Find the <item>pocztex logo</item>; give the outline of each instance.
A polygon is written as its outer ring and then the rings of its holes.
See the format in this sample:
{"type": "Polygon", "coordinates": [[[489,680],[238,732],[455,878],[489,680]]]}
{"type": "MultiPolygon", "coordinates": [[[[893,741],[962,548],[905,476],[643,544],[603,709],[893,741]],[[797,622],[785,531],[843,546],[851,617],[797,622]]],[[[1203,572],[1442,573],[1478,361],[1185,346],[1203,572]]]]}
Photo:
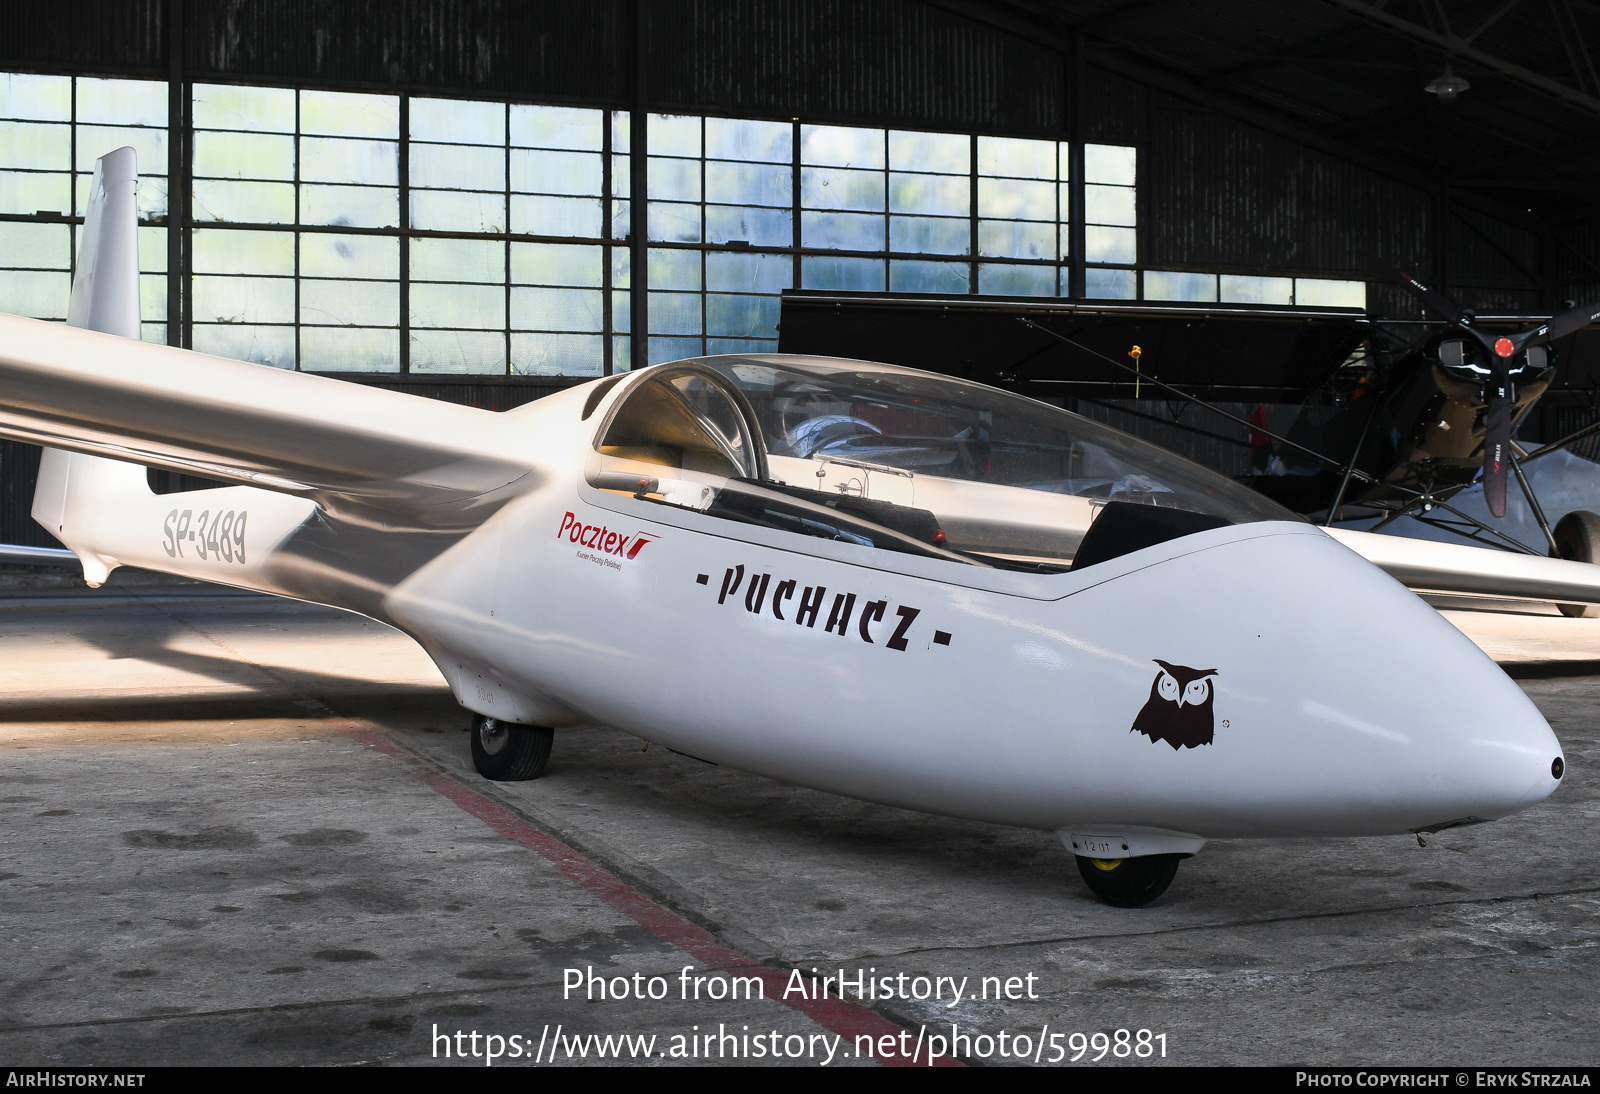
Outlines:
{"type": "Polygon", "coordinates": [[[569,511],[565,513],[557,533],[557,538],[565,537],[579,546],[577,557],[614,569],[622,569],[619,560],[633,560],[647,544],[657,537],[641,532],[627,536],[603,526],[585,524],[577,520],[575,514],[569,511]]]}

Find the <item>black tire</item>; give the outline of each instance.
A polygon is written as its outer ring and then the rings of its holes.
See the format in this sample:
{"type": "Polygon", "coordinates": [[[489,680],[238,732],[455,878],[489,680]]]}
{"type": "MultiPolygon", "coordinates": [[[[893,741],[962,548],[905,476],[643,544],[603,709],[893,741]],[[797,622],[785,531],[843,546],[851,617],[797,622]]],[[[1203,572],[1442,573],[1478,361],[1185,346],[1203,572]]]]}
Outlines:
{"type": "Polygon", "coordinates": [[[1117,907],[1141,907],[1154,901],[1165,892],[1175,876],[1181,855],[1175,854],[1161,854],[1121,859],[1105,860],[1075,855],[1080,874],[1091,891],[1104,902],[1117,907]]]}
{"type": "MultiPolygon", "coordinates": [[[[1600,515],[1590,511],[1576,510],[1564,516],[1556,525],[1553,531],[1558,558],[1594,564],[1600,561],[1600,515]]],[[[1558,604],[1558,608],[1565,616],[1577,618],[1600,618],[1600,605],[1558,604]]]]}
{"type": "Polygon", "coordinates": [[[471,748],[474,765],[479,774],[492,781],[523,781],[538,778],[544,771],[553,746],[553,729],[505,722],[481,715],[474,715],[471,728],[471,748]]]}

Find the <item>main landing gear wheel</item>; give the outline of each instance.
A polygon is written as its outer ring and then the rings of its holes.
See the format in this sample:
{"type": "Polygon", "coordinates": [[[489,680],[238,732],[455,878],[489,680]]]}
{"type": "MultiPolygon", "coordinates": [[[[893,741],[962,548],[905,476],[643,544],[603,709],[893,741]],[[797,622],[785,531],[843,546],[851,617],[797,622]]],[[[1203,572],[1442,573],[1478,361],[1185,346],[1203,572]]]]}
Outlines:
{"type": "MultiPolygon", "coordinates": [[[[1563,517],[1552,531],[1559,557],[1568,560],[1600,564],[1600,515],[1588,511],[1576,510],[1563,517]]],[[[1578,618],[1600,618],[1600,605],[1558,604],[1558,608],[1564,616],[1578,618]]]]}
{"type": "Polygon", "coordinates": [[[506,722],[479,714],[474,715],[471,730],[471,749],[475,768],[483,777],[495,781],[522,781],[537,778],[544,772],[553,744],[553,728],[530,726],[506,722]]]}
{"type": "Polygon", "coordinates": [[[1157,899],[1168,887],[1175,876],[1181,855],[1176,854],[1161,854],[1120,859],[1099,859],[1075,855],[1080,874],[1091,891],[1104,902],[1119,907],[1140,907],[1157,899]]]}

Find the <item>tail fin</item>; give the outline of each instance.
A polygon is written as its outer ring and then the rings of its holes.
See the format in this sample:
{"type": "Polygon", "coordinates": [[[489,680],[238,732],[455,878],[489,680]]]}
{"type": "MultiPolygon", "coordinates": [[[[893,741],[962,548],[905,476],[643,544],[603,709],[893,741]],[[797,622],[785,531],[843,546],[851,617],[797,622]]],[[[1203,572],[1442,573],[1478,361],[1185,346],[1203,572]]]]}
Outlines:
{"type": "MultiPolygon", "coordinates": [[[[68,325],[139,340],[141,336],[137,236],[137,159],[135,149],[126,146],[106,155],[97,162],[68,311],[68,325]]],[[[105,501],[150,493],[145,468],[138,465],[46,448],[43,454],[32,507],[32,517],[79,556],[87,584],[99,586],[119,561],[73,545],[72,524],[92,521],[94,511],[105,501]]]]}

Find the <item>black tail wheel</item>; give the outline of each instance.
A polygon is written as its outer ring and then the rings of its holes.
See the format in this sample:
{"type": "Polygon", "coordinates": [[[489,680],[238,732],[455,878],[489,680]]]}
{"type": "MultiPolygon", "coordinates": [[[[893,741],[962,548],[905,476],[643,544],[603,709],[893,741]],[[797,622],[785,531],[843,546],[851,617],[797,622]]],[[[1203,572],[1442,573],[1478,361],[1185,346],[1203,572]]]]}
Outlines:
{"type": "MultiPolygon", "coordinates": [[[[1600,564],[1600,515],[1588,511],[1576,510],[1564,516],[1556,525],[1553,533],[1559,557],[1567,560],[1600,564]]],[[[1558,609],[1568,617],[1594,618],[1600,615],[1600,605],[1560,604],[1558,609]]]]}
{"type": "Polygon", "coordinates": [[[523,781],[537,778],[544,772],[553,744],[553,728],[519,725],[480,715],[474,715],[471,731],[471,748],[475,769],[485,778],[495,781],[523,781]]]}
{"type": "Polygon", "coordinates": [[[1162,854],[1121,859],[1098,859],[1075,855],[1080,874],[1092,892],[1104,902],[1117,907],[1139,907],[1151,903],[1165,892],[1175,876],[1180,858],[1179,854],[1162,854]]]}

